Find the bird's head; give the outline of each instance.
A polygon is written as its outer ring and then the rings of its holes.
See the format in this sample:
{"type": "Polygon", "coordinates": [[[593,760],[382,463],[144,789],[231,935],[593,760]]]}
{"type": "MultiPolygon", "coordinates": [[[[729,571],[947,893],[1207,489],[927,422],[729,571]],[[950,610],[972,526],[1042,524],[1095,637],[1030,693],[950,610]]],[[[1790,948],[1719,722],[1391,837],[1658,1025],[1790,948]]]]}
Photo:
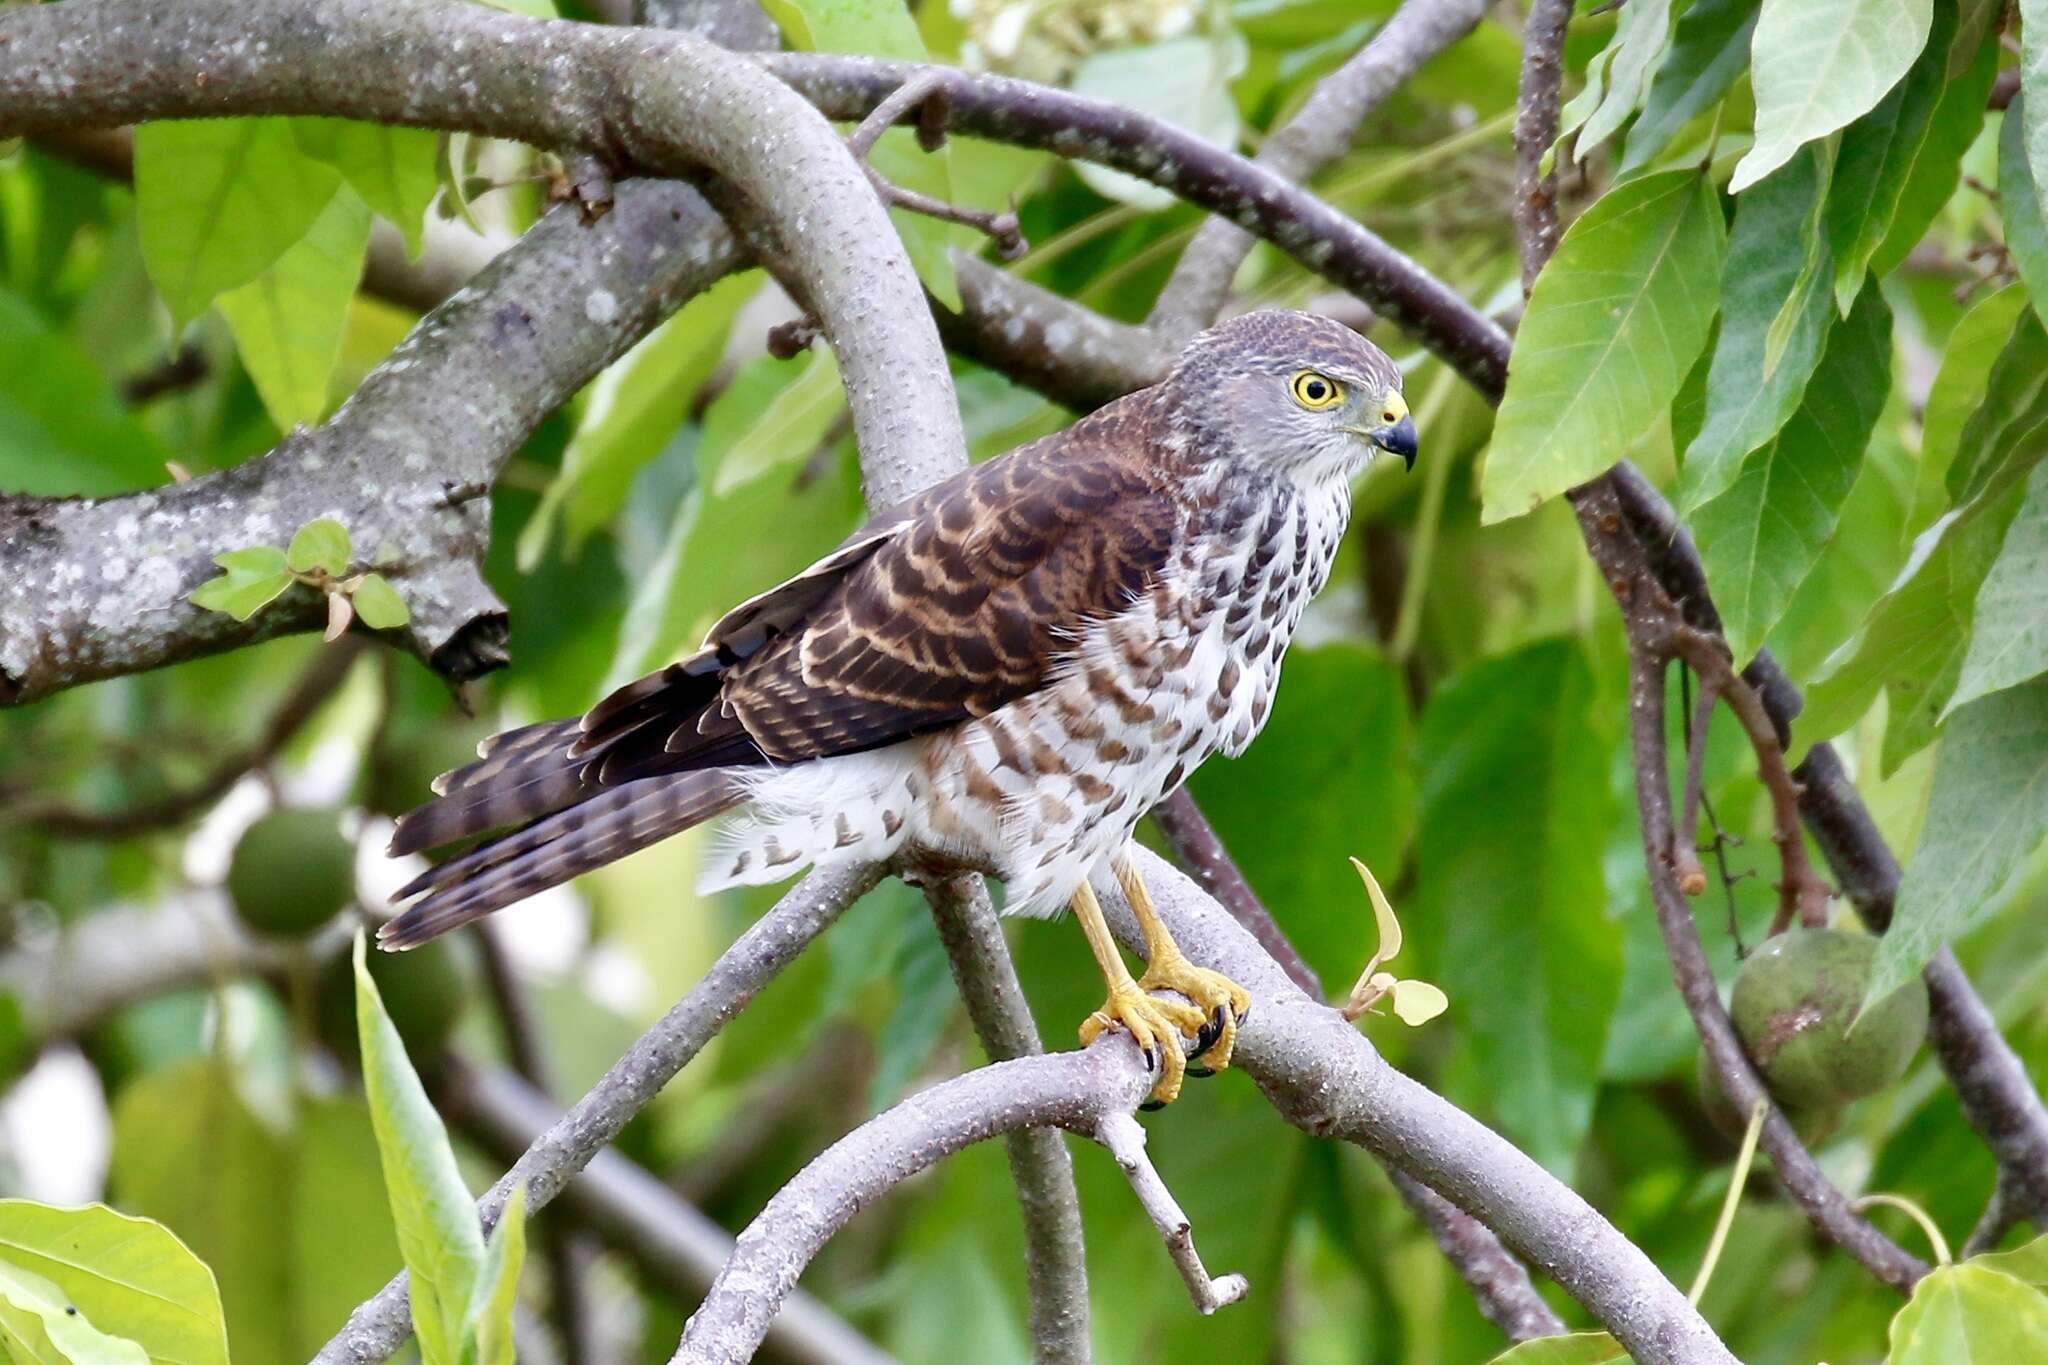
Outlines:
{"type": "Polygon", "coordinates": [[[1351,473],[1380,451],[1397,456],[1412,468],[1417,452],[1417,431],[1402,394],[1400,372],[1386,353],[1334,319],[1308,313],[1272,310],[1237,316],[1197,336],[1184,351],[1170,380],[1179,411],[1195,430],[1204,458],[1227,458],[1306,474],[1351,473]]]}

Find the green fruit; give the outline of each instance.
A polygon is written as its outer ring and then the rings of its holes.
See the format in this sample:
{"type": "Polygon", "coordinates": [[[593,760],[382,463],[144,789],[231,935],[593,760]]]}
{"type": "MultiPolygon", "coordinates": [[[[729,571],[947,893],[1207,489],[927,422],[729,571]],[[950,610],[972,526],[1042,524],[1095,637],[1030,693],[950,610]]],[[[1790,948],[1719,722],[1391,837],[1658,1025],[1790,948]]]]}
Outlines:
{"type": "Polygon", "coordinates": [[[1769,939],[1744,963],[1734,985],[1729,1012],[1748,1052],[1778,1103],[1790,1109],[1835,1107],[1874,1093],[1896,1082],[1904,1073],[1925,1034],[1928,1008],[1924,983],[1914,980],[1859,1014],[1879,950],[1875,937],[1829,930],[1795,930],[1769,939]]]}
{"type": "MultiPolygon", "coordinates": [[[[1697,1084],[1701,1104],[1715,1127],[1732,1141],[1739,1142],[1746,1133],[1749,1117],[1737,1108],[1726,1092],[1703,1044],[1697,1052],[1696,1063],[1697,1084]]],[[[1840,1106],[1819,1108],[1787,1108],[1783,1111],[1803,1143],[1809,1147],[1817,1146],[1832,1136],[1839,1127],[1844,1111],[1840,1106]]]]}
{"type": "MultiPolygon", "coordinates": [[[[367,955],[367,967],[386,1008],[416,1067],[428,1061],[447,1047],[466,1009],[471,993],[471,965],[454,940],[441,938],[399,954],[372,948],[367,955]]],[[[350,954],[342,953],[323,973],[318,993],[317,1017],[320,1036],[337,1054],[353,1063],[359,1056],[355,984],[350,954]]]]}
{"type": "Polygon", "coordinates": [[[354,845],[341,834],[334,810],[276,810],[262,817],[247,830],[235,848],[226,886],[235,910],[244,923],[259,932],[279,936],[305,936],[324,925],[355,900],[354,845]]]}
{"type": "Polygon", "coordinates": [[[399,816],[432,799],[432,782],[442,774],[478,761],[477,742],[488,735],[491,727],[457,718],[442,724],[420,727],[401,737],[393,737],[366,773],[362,803],[367,809],[392,816],[399,816]]]}

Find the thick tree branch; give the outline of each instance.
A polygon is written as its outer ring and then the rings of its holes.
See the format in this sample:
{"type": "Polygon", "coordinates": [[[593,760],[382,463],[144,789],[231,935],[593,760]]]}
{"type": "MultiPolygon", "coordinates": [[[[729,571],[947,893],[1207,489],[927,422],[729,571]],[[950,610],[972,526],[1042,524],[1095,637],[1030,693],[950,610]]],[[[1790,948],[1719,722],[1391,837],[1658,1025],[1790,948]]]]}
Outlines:
{"type": "MultiPolygon", "coordinates": [[[[676,1006],[615,1063],[598,1084],[540,1136],[478,1202],[484,1225],[493,1225],[513,1187],[525,1185],[528,1210],[537,1212],[555,1197],[704,1045],[848,906],[876,884],[881,872],[870,865],[831,869],[811,874],[735,941],[676,1006]]],[[[403,1272],[352,1313],[348,1321],[315,1358],[322,1365],[367,1365],[390,1358],[411,1334],[405,1276],[403,1272]]]]}
{"type": "MultiPolygon", "coordinates": [[[[1355,56],[1319,83],[1294,117],[1267,138],[1253,162],[1292,182],[1303,182],[1347,151],[1362,122],[1422,66],[1470,32],[1486,10],[1485,0],[1407,0],[1355,56]]],[[[1228,222],[1214,220],[1204,224],[1186,248],[1152,310],[1147,325],[1178,342],[1213,322],[1222,309],[1237,270],[1250,251],[1255,238],[1228,222]]]]}
{"type": "Polygon", "coordinates": [[[228,0],[200,0],[170,8],[137,0],[87,0],[68,11],[16,10],[0,19],[0,136],[162,118],[271,113],[318,113],[508,137],[562,151],[593,153],[617,171],[714,176],[713,193],[732,192],[782,231],[805,296],[835,346],[861,446],[888,453],[886,480],[868,489],[875,506],[892,504],[964,458],[964,439],[943,353],[904,249],[859,165],[824,118],[753,62],[684,34],[535,21],[483,7],[414,0],[318,0],[254,11],[228,0]]]}
{"type": "Polygon", "coordinates": [[[1571,0],[1531,0],[1523,35],[1523,54],[1514,137],[1517,165],[1513,216],[1521,249],[1522,284],[1525,297],[1555,249],[1560,236],[1555,171],[1545,173],[1542,162],[1557,137],[1563,72],[1562,49],[1573,6],[1571,0]]]}
{"type": "MultiPolygon", "coordinates": [[[[625,1252],[655,1283],[687,1303],[702,1297],[734,1250],[733,1238],[720,1225],[616,1150],[600,1150],[560,1193],[560,1203],[613,1247],[625,1252]]],[[[563,1118],[560,1110],[543,1094],[508,1071],[478,1068],[452,1058],[434,1077],[435,1102],[451,1120],[502,1160],[513,1161],[563,1118]]],[[[892,1359],[800,1288],[792,1293],[767,1334],[766,1345],[778,1357],[804,1365],[888,1365],[892,1359]]]]}
{"type": "MultiPolygon", "coordinates": [[[[1043,1365],[1090,1360],[1088,1281],[1080,1210],[1071,1157],[1060,1131],[1045,1126],[1014,1129],[1006,1135],[1007,1153],[1023,1217],[1034,1360],[1043,1365]]],[[[935,921],[971,1021],[991,1062],[1043,1055],[1044,1051],[986,886],[978,877],[953,879],[928,889],[935,921]]]]}
{"type": "MultiPolygon", "coordinates": [[[[246,623],[190,604],[186,595],[217,572],[212,555],[251,544],[284,545],[300,525],[325,515],[341,521],[408,601],[412,623],[395,634],[447,676],[467,679],[503,662],[505,616],[478,568],[488,534],[487,491],[501,465],[541,420],[681,302],[731,269],[738,259],[729,236],[694,193],[675,185],[627,193],[599,225],[584,227],[572,205],[555,209],[466,288],[428,315],[324,427],[292,434],[267,456],[234,468],[142,493],[97,500],[0,497],[0,551],[9,569],[0,580],[0,704],[30,702],[77,683],[148,669],[325,624],[325,606],[312,590],[294,589],[246,623]]],[[[0,86],[9,59],[0,47],[0,86]]]]}

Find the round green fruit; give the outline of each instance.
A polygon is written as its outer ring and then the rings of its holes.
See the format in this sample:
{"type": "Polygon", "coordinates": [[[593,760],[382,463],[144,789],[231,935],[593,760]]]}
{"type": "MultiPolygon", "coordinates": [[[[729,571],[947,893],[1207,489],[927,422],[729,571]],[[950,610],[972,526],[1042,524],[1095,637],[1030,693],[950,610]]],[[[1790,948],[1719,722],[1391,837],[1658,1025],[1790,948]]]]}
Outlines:
{"type": "Polygon", "coordinates": [[[331,810],[280,810],[265,814],[245,832],[235,849],[225,887],[239,917],[251,928],[265,934],[294,937],[306,935],[323,926],[355,900],[355,847],[340,831],[337,814],[331,810]]]}
{"type": "MultiPolygon", "coordinates": [[[[369,973],[414,1065],[419,1065],[443,1051],[455,1032],[471,998],[471,966],[454,941],[443,938],[397,954],[372,947],[366,957],[369,973]]],[[[352,1062],[359,1056],[354,973],[350,956],[344,952],[324,971],[318,992],[317,1017],[320,1036],[336,1053],[352,1062]]]]}
{"type": "Polygon", "coordinates": [[[1879,944],[1872,936],[1828,930],[1794,930],[1771,938],[1745,961],[1734,985],[1729,1010],[1747,1051],[1776,1100],[1789,1109],[1834,1108],[1886,1088],[1902,1076],[1925,1034],[1928,1006],[1924,984],[1915,979],[1859,1014],[1873,971],[1879,944]]]}

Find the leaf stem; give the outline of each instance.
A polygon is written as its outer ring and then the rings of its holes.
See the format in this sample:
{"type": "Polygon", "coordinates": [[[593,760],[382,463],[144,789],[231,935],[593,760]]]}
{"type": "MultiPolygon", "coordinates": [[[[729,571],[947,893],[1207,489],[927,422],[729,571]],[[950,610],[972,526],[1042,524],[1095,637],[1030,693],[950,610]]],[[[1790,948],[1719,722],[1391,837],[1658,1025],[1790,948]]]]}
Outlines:
{"type": "Polygon", "coordinates": [[[1753,1106],[1731,1176],[1730,1184],[1700,1268],[1688,1293],[1688,1302],[1697,1308],[1704,1295],[1725,1245],[1753,1161],[1767,1106],[1760,1100],[1753,1106]]]}

